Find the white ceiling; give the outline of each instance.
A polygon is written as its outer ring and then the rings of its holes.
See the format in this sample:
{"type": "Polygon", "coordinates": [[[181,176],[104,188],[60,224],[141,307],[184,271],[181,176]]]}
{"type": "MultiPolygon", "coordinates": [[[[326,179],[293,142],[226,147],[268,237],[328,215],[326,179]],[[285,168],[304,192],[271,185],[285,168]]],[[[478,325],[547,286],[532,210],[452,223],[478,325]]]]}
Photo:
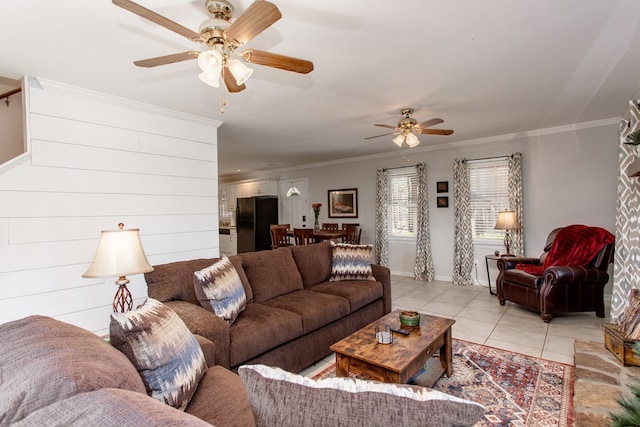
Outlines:
{"type": "MultiPolygon", "coordinates": [[[[636,0],[483,0],[407,0],[400,2],[373,0],[273,0],[284,17],[246,46],[314,61],[315,70],[306,76],[256,65],[244,92],[226,95],[227,105],[224,114],[219,113],[223,92],[200,83],[196,60],[149,69],[134,67],[133,61],[202,47],[113,5],[109,0],[3,0],[0,4],[0,76],[17,79],[24,75],[39,76],[225,122],[219,130],[220,175],[228,178],[240,171],[272,169],[370,154],[400,151],[387,136],[365,142],[364,137],[385,133],[373,123],[397,124],[400,107],[415,107],[418,122],[437,116],[445,120],[439,127],[455,129],[453,136],[420,135],[421,146],[474,139],[621,116],[626,113],[628,100],[640,95],[640,2],[636,0]]],[[[141,4],[195,31],[206,17],[203,0],[138,0],[141,4]]],[[[238,16],[252,0],[231,0],[238,16]]]]}

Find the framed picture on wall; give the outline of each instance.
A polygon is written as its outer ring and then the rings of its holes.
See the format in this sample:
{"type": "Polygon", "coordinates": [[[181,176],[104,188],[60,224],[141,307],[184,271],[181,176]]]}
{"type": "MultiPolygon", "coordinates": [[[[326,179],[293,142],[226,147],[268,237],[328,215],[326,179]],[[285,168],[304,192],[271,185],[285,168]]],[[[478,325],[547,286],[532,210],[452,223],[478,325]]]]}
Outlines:
{"type": "Polygon", "coordinates": [[[437,193],[447,193],[448,191],[448,181],[438,181],[437,184],[437,193]]]}
{"type": "Polygon", "coordinates": [[[448,208],[449,206],[449,200],[448,196],[439,196],[441,197],[437,197],[437,207],[440,208],[448,208]]]}
{"type": "Polygon", "coordinates": [[[339,190],[328,190],[328,218],[358,218],[357,193],[357,189],[341,189],[339,190]]]}

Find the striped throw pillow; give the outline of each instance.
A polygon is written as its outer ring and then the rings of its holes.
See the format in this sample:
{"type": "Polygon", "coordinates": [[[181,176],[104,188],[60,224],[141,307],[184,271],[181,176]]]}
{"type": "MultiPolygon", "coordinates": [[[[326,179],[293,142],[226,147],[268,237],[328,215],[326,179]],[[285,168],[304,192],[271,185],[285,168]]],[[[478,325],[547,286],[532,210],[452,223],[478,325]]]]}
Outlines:
{"type": "Polygon", "coordinates": [[[332,241],[332,269],[329,281],[358,280],[362,280],[375,281],[372,271],[371,265],[372,245],[358,245],[342,243],[336,243],[332,241]]]}
{"type": "Polygon", "coordinates": [[[150,396],[180,410],[184,410],[193,396],[200,380],[207,370],[205,358],[197,340],[177,314],[167,306],[156,300],[149,298],[135,310],[123,313],[114,312],[111,316],[110,329],[110,341],[112,345],[126,355],[138,371],[150,396]]]}
{"type": "Polygon", "coordinates": [[[235,267],[227,257],[223,257],[221,260],[206,268],[194,273],[194,287],[196,295],[201,305],[205,308],[213,312],[230,324],[234,322],[240,312],[244,310],[246,306],[246,296],[242,282],[235,267]]]}

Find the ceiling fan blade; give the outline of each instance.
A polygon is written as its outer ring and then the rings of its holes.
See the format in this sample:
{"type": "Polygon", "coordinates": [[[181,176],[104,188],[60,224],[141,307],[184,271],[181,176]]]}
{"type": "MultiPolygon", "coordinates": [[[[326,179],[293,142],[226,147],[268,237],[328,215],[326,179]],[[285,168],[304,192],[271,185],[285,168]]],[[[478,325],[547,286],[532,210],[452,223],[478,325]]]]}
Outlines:
{"type": "Polygon", "coordinates": [[[202,42],[202,40],[197,32],[191,30],[157,13],[129,0],[112,0],[113,4],[131,12],[141,17],[159,25],[187,38],[196,42],[202,42]]]}
{"type": "Polygon", "coordinates": [[[443,123],[445,121],[439,118],[434,118],[417,124],[418,127],[424,128],[443,123]]]}
{"type": "Polygon", "coordinates": [[[228,91],[231,93],[235,93],[240,92],[246,88],[245,84],[239,85],[238,85],[235,79],[231,73],[226,69],[223,69],[223,78],[228,91]]]}
{"type": "Polygon", "coordinates": [[[382,127],[392,129],[397,129],[397,127],[396,126],[392,126],[383,124],[374,124],[374,126],[382,127]]]}
{"type": "Polygon", "coordinates": [[[388,133],[374,136],[363,138],[366,140],[380,137],[390,135],[396,134],[398,132],[390,132],[392,133],[388,133]]]}
{"type": "Polygon", "coordinates": [[[246,43],[262,32],[282,17],[281,13],[275,5],[265,0],[256,0],[232,23],[225,29],[225,37],[229,38],[241,45],[246,43]]]}
{"type": "Polygon", "coordinates": [[[444,135],[450,135],[454,133],[454,131],[453,130],[445,129],[421,129],[420,132],[422,134],[444,135]]]}
{"type": "Polygon", "coordinates": [[[312,71],[314,67],[313,63],[309,61],[286,56],[253,49],[249,49],[242,52],[241,57],[247,62],[254,64],[262,65],[303,74],[306,74],[312,71]]]}
{"type": "Polygon", "coordinates": [[[134,65],[141,67],[153,67],[189,60],[198,58],[200,51],[188,51],[184,52],[151,58],[143,60],[134,61],[134,65]]]}

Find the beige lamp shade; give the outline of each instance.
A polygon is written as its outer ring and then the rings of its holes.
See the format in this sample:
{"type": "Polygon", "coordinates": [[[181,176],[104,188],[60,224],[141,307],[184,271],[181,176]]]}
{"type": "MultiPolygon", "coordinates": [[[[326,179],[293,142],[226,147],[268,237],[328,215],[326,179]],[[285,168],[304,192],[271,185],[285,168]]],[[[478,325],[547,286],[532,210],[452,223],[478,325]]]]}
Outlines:
{"type": "Polygon", "coordinates": [[[505,230],[520,229],[520,225],[517,218],[515,211],[501,211],[498,215],[498,219],[494,228],[496,229],[505,230]]]}
{"type": "Polygon", "coordinates": [[[93,261],[89,269],[81,276],[86,278],[109,277],[118,277],[149,272],[153,270],[143,250],[139,234],[139,229],[121,229],[117,230],[103,230],[97,251],[93,261]]]}

